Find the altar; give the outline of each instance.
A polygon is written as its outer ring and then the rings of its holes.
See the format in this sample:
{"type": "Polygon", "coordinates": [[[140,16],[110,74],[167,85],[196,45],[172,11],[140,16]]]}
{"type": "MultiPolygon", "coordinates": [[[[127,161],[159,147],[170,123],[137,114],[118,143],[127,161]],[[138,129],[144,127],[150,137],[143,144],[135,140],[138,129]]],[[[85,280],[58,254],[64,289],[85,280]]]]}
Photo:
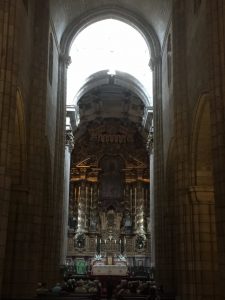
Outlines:
{"type": "Polygon", "coordinates": [[[104,275],[111,276],[126,276],[127,274],[127,266],[123,265],[96,265],[92,267],[92,275],[99,276],[106,276],[104,275]]]}
{"type": "Polygon", "coordinates": [[[99,276],[126,276],[128,273],[127,261],[126,260],[123,256],[116,258],[109,256],[110,257],[102,258],[97,258],[99,259],[94,258],[92,261],[92,275],[99,276]]]}

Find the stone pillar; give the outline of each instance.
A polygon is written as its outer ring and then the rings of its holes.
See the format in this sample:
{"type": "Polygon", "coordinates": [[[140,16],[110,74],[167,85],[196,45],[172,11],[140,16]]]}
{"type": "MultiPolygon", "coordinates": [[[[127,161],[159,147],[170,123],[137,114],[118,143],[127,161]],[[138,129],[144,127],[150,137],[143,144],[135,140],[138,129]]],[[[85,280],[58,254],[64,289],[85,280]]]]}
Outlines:
{"type": "Polygon", "coordinates": [[[173,87],[174,95],[174,122],[175,136],[174,159],[174,207],[170,209],[170,221],[173,216],[174,221],[165,222],[165,225],[169,223],[174,230],[173,234],[174,238],[172,246],[174,250],[174,266],[176,294],[182,299],[186,300],[195,299],[216,299],[217,288],[215,283],[216,265],[216,258],[215,229],[213,207],[213,192],[211,192],[205,187],[191,187],[190,144],[190,105],[188,101],[187,82],[187,74],[188,70],[186,52],[186,29],[188,25],[186,22],[186,10],[189,3],[185,1],[173,1],[173,14],[172,18],[173,26],[173,65],[174,83],[173,87]]]}
{"type": "Polygon", "coordinates": [[[188,155],[189,151],[188,145],[189,139],[188,101],[186,81],[187,72],[185,51],[186,51],[186,25],[184,16],[185,14],[185,1],[174,1],[173,6],[173,46],[173,51],[174,55],[173,59],[174,89],[174,106],[175,118],[174,122],[175,140],[175,166],[174,170],[175,174],[175,196],[174,209],[174,235],[176,238],[174,241],[174,249],[176,258],[174,267],[176,274],[176,294],[183,299],[195,299],[196,294],[195,285],[195,280],[193,276],[194,269],[193,266],[193,257],[191,251],[186,250],[190,247],[190,232],[192,225],[192,221],[188,220],[191,214],[190,211],[188,190],[189,182],[189,159],[188,155]]]}
{"type": "Polygon", "coordinates": [[[154,219],[155,237],[154,242],[155,252],[156,280],[158,284],[163,284],[165,287],[167,279],[165,279],[164,256],[163,248],[165,249],[164,229],[163,222],[163,217],[164,193],[165,189],[164,184],[164,170],[163,147],[163,137],[162,114],[162,81],[161,77],[162,69],[162,59],[160,55],[151,58],[151,66],[153,73],[153,94],[154,116],[154,134],[153,132],[154,140],[154,175],[153,173],[154,181],[154,219]]]}
{"type": "Polygon", "coordinates": [[[200,297],[206,299],[222,299],[218,297],[217,282],[218,279],[217,274],[218,267],[217,260],[217,242],[216,237],[215,214],[214,191],[212,187],[206,186],[194,186],[189,188],[190,197],[189,202],[184,207],[185,215],[184,215],[187,226],[188,233],[187,234],[188,241],[186,251],[189,256],[192,257],[192,274],[195,284],[194,288],[195,292],[193,299],[199,299],[200,297]]]}
{"type": "Polygon", "coordinates": [[[0,30],[2,33],[0,39],[0,95],[0,110],[1,112],[0,121],[0,195],[1,193],[0,202],[1,209],[0,216],[0,241],[1,239],[0,248],[0,296],[1,294],[1,288],[4,272],[4,266],[6,250],[6,244],[8,224],[8,218],[10,198],[10,190],[11,184],[10,171],[10,153],[9,148],[12,141],[12,136],[15,124],[15,113],[16,81],[17,64],[16,55],[16,44],[15,46],[16,38],[16,10],[17,0],[12,0],[10,1],[2,1],[0,7],[0,30]],[[4,118],[3,114],[4,111],[4,118]]]}
{"type": "Polygon", "coordinates": [[[62,213],[62,231],[61,252],[61,259],[60,264],[63,265],[65,264],[65,260],[67,252],[67,243],[68,227],[69,207],[69,200],[70,180],[70,171],[71,153],[73,149],[74,145],[74,139],[71,127],[66,130],[66,139],[65,150],[64,171],[64,197],[62,213]]]}
{"type": "Polygon", "coordinates": [[[150,225],[151,243],[151,267],[155,267],[155,227],[155,222],[154,218],[155,214],[154,209],[154,202],[155,204],[154,197],[154,171],[153,173],[154,167],[154,158],[153,147],[152,150],[150,153],[150,160],[149,158],[150,164],[150,225]]]}
{"type": "Polygon", "coordinates": [[[211,64],[211,116],[212,124],[211,128],[212,132],[214,179],[215,203],[218,250],[219,279],[220,287],[220,299],[225,299],[225,220],[225,168],[224,170],[225,162],[225,66],[224,62],[225,44],[225,21],[224,17],[225,11],[225,2],[222,0],[216,0],[214,1],[208,1],[209,17],[209,27],[211,51],[211,55],[212,59],[211,64]]]}

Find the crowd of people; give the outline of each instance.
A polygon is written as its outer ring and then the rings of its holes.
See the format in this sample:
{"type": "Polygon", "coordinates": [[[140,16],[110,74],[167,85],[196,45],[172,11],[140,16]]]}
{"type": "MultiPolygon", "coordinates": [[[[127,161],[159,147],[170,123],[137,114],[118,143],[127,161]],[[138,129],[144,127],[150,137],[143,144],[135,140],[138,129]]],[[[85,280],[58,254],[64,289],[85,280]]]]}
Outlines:
{"type": "Polygon", "coordinates": [[[83,279],[76,280],[73,278],[68,278],[70,279],[66,280],[62,283],[56,283],[55,286],[51,287],[52,288],[47,288],[47,284],[39,282],[36,291],[36,295],[40,297],[52,295],[53,296],[65,296],[74,294],[82,294],[84,293],[96,295],[96,299],[100,299],[101,288],[101,284],[100,281],[96,280],[81,280],[83,279]]]}
{"type": "Polygon", "coordinates": [[[76,279],[72,277],[65,280],[62,284],[58,283],[54,286],[48,289],[45,283],[38,283],[38,286],[36,290],[36,294],[40,297],[52,295],[53,296],[64,296],[76,294],[90,294],[94,295],[93,299],[99,299],[103,298],[121,300],[125,298],[127,299],[131,294],[132,296],[139,295],[145,295],[147,300],[158,300],[163,293],[163,287],[157,287],[154,281],[138,281],[122,279],[119,284],[114,284],[112,280],[107,280],[103,286],[99,280],[90,280],[76,279]]]}
{"type": "Polygon", "coordinates": [[[160,299],[160,295],[161,297],[163,293],[163,286],[157,287],[154,281],[137,281],[121,280],[120,284],[116,286],[114,292],[115,298],[119,300],[124,298],[128,298],[129,294],[134,296],[135,294],[140,295],[145,295],[146,299],[153,300],[160,299]]]}

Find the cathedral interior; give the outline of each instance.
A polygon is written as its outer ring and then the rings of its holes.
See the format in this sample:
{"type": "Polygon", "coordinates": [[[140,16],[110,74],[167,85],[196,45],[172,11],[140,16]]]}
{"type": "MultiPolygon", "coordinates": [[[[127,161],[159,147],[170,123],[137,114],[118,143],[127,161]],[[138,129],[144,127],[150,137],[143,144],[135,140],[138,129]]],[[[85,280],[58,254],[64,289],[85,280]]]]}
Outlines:
{"type": "MultiPolygon", "coordinates": [[[[50,287],[63,280],[63,272],[70,270],[74,276],[96,278],[130,278],[140,271],[177,300],[225,300],[225,48],[225,0],[0,0],[0,206],[0,299],[30,299],[36,296],[37,282],[45,282],[50,287]],[[68,99],[69,81],[77,85],[77,78],[68,76],[76,57],[72,57],[72,46],[83,32],[94,24],[106,20],[119,21],[138,33],[144,40],[149,57],[147,67],[152,77],[145,86],[138,77],[125,70],[101,68],[89,74],[69,103],[68,99]]],[[[95,60],[91,53],[76,71],[79,75],[86,66],[94,64],[95,60]]],[[[136,63],[142,72],[141,54],[137,54],[130,64],[136,63]]],[[[138,42],[134,42],[124,54],[128,57],[131,51],[138,49],[138,42]]],[[[99,44],[97,38],[89,43],[90,52],[99,44]]],[[[120,44],[124,40],[128,45],[128,39],[123,35],[120,44]]]]}

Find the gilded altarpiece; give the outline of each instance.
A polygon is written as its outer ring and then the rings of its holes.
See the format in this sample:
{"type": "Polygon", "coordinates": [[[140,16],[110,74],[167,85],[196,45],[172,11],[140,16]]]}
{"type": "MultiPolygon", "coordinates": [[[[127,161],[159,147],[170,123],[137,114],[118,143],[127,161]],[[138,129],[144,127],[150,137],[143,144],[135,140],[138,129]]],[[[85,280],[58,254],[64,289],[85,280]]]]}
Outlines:
{"type": "Polygon", "coordinates": [[[131,265],[136,257],[146,257],[150,261],[150,244],[149,219],[150,215],[149,200],[149,163],[148,154],[146,148],[146,141],[145,134],[138,131],[136,127],[127,121],[122,122],[115,119],[111,119],[100,122],[94,122],[86,128],[79,129],[75,134],[75,145],[72,155],[69,212],[68,247],[68,257],[93,257],[97,255],[104,257],[116,257],[120,255],[126,256],[131,265]]]}

